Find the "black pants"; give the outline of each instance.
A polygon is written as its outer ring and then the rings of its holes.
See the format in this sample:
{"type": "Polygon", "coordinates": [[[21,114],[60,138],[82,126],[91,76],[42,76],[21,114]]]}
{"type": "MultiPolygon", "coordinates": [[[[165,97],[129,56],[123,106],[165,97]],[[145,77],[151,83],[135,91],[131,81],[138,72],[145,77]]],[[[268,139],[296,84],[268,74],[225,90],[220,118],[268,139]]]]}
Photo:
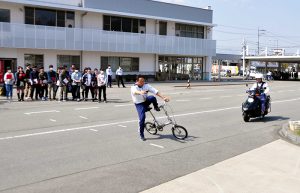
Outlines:
{"type": "Polygon", "coordinates": [[[78,85],[72,85],[72,94],[73,100],[78,99],[80,99],[80,86],[78,85]]]}
{"type": "Polygon", "coordinates": [[[106,76],[108,77],[107,87],[110,87],[111,89],[112,85],[112,76],[110,75],[106,76]]]}
{"type": "Polygon", "coordinates": [[[91,86],[86,86],[85,89],[85,99],[88,99],[88,95],[89,91],[91,91],[92,99],[94,99],[94,94],[93,90],[91,86]]]}
{"type": "Polygon", "coordinates": [[[40,98],[44,97],[48,97],[48,86],[46,85],[41,85],[40,88],[40,93],[39,91],[40,97],[40,98]]]}
{"type": "Polygon", "coordinates": [[[99,91],[98,96],[98,100],[101,101],[101,98],[102,92],[103,90],[103,95],[104,101],[108,100],[106,98],[106,85],[102,85],[104,86],[100,86],[98,87],[99,91]]]}
{"type": "Polygon", "coordinates": [[[31,91],[30,96],[32,100],[33,98],[34,92],[35,94],[35,98],[37,101],[39,96],[40,90],[40,85],[36,84],[33,84],[31,87],[31,91]]]}
{"type": "Polygon", "coordinates": [[[116,76],[117,80],[118,87],[120,87],[120,81],[122,85],[124,88],[125,86],[123,80],[123,76],[119,75],[116,76]]]}

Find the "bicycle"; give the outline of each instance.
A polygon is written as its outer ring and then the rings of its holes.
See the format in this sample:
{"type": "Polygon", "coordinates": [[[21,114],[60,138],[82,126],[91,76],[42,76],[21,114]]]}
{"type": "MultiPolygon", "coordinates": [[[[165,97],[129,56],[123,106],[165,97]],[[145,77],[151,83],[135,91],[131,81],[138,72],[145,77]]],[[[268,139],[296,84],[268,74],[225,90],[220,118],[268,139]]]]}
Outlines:
{"type": "Polygon", "coordinates": [[[145,129],[152,135],[156,135],[158,131],[163,131],[164,127],[169,126],[167,125],[172,125],[172,133],[175,138],[181,140],[185,140],[183,139],[187,138],[188,134],[187,130],[182,126],[177,124],[173,114],[170,116],[166,108],[166,102],[163,103],[163,104],[158,107],[163,111],[167,119],[167,122],[163,123],[159,123],[158,119],[156,118],[150,108],[149,112],[151,115],[153,119],[153,122],[146,122],[145,125],[145,129]]]}

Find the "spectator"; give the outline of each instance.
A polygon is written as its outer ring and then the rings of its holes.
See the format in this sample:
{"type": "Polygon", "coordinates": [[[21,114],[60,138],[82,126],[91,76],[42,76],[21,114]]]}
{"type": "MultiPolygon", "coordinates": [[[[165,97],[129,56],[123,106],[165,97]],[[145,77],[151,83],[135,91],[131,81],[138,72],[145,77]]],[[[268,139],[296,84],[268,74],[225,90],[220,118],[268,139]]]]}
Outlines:
{"type": "Polygon", "coordinates": [[[106,89],[107,79],[106,75],[105,75],[103,70],[101,70],[99,75],[97,77],[98,87],[99,91],[98,96],[98,100],[99,104],[101,102],[101,98],[102,92],[103,90],[103,96],[105,104],[107,102],[106,95],[106,89]]]}
{"type": "Polygon", "coordinates": [[[107,70],[106,68],[107,82],[107,87],[110,86],[108,87],[112,88],[112,72],[111,67],[109,64],[107,70]]]}
{"type": "Polygon", "coordinates": [[[87,71],[87,73],[83,75],[82,79],[83,81],[84,86],[85,84],[85,96],[84,100],[87,101],[88,99],[88,94],[90,90],[91,92],[92,98],[94,98],[94,93],[92,91],[92,87],[91,89],[92,83],[92,81],[91,68],[88,68],[87,71]]]}
{"type": "Polygon", "coordinates": [[[120,87],[120,81],[123,87],[124,89],[125,87],[123,80],[123,70],[120,65],[118,69],[116,72],[116,76],[118,87],[120,87]]]}
{"type": "Polygon", "coordinates": [[[19,66],[21,67],[18,67],[18,72],[16,74],[16,81],[17,91],[18,101],[24,101],[24,92],[26,80],[26,73],[23,71],[23,67],[19,66]]]}
{"type": "Polygon", "coordinates": [[[38,73],[37,68],[35,65],[32,69],[32,70],[30,74],[30,80],[31,88],[31,92],[30,96],[31,100],[33,100],[34,92],[35,94],[35,100],[38,100],[39,92],[40,92],[39,77],[39,71],[38,73]]]}
{"type": "Polygon", "coordinates": [[[25,98],[28,100],[30,97],[32,84],[31,86],[30,81],[30,74],[32,70],[30,66],[30,64],[26,64],[26,68],[25,75],[26,73],[25,82],[25,98]]]}
{"type": "Polygon", "coordinates": [[[48,77],[46,72],[45,72],[43,67],[41,67],[40,70],[39,75],[40,91],[40,99],[44,101],[48,100],[48,77]]]}
{"type": "Polygon", "coordinates": [[[76,101],[80,102],[80,92],[81,80],[82,76],[78,69],[77,69],[72,73],[71,77],[72,81],[72,86],[73,94],[72,92],[73,98],[73,100],[78,100],[76,101]]]}
{"type": "Polygon", "coordinates": [[[59,80],[60,94],[60,101],[64,101],[63,102],[67,100],[67,86],[69,82],[67,73],[66,68],[62,67],[64,68],[60,68],[59,80]]]}
{"type": "MultiPolygon", "coordinates": [[[[81,86],[82,92],[81,92],[83,100],[84,98],[85,100],[85,92],[86,88],[85,83],[84,85],[82,81],[81,86]]],[[[82,78],[84,74],[85,75],[87,72],[87,68],[86,67],[82,73],[82,78]]]]}
{"type": "Polygon", "coordinates": [[[48,91],[49,99],[51,100],[53,100],[51,99],[56,100],[57,86],[57,82],[58,78],[57,71],[56,73],[53,69],[53,65],[49,65],[49,70],[47,74],[48,80],[48,91]],[[53,96],[52,94],[53,92],[53,96]]]}
{"type": "Polygon", "coordinates": [[[94,93],[93,101],[95,101],[97,99],[98,93],[97,81],[97,77],[99,73],[98,69],[96,67],[92,73],[92,80],[91,87],[92,91],[90,91],[94,93]]]}
{"type": "Polygon", "coordinates": [[[10,102],[12,100],[13,92],[13,86],[15,79],[14,80],[14,75],[11,70],[12,69],[8,69],[4,76],[4,79],[6,91],[6,96],[8,101],[10,102]]]}

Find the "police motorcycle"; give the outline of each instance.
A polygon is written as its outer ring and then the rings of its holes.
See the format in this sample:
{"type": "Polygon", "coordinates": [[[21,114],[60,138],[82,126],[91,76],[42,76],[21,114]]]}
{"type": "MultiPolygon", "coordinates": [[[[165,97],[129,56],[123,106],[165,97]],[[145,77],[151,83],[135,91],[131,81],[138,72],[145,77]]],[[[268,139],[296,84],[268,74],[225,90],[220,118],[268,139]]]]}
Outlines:
{"type": "MultiPolygon", "coordinates": [[[[257,118],[259,117],[263,119],[265,116],[266,115],[271,112],[271,98],[268,94],[266,97],[265,111],[262,115],[261,110],[261,102],[259,98],[258,97],[263,93],[266,88],[258,88],[255,90],[251,90],[249,89],[245,92],[248,93],[248,96],[246,100],[242,105],[242,110],[243,114],[242,114],[244,122],[249,122],[251,118],[257,118]]],[[[247,87],[249,86],[247,85],[246,85],[247,87]]]]}

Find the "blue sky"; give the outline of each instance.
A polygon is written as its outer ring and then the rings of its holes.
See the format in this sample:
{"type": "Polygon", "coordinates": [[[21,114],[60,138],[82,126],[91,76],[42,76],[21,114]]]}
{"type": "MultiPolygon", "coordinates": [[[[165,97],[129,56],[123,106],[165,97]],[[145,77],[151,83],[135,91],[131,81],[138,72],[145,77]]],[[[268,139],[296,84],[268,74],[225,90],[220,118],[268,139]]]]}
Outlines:
{"type": "Polygon", "coordinates": [[[213,37],[217,42],[217,53],[228,53],[239,54],[241,51],[241,45],[243,37],[245,37],[249,47],[250,52],[257,52],[258,32],[258,28],[265,30],[265,32],[260,32],[260,47],[263,48],[267,46],[270,48],[281,48],[285,48],[288,53],[296,53],[298,48],[300,50],[300,26],[297,20],[300,16],[300,1],[296,0],[218,0],[159,0],[161,1],[174,3],[198,7],[204,8],[210,5],[214,11],[213,22],[218,26],[214,28],[214,33],[213,37]]]}

